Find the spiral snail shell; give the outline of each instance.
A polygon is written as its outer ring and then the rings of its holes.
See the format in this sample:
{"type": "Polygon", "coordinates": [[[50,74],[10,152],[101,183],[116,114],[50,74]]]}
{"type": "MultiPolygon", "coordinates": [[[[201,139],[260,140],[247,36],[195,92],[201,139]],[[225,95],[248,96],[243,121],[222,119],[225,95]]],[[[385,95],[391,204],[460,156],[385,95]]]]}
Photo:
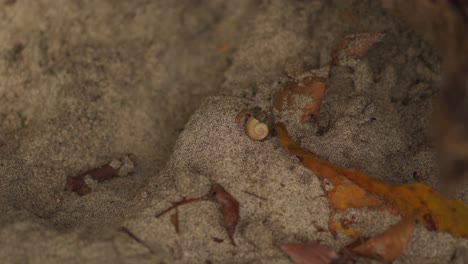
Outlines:
{"type": "Polygon", "coordinates": [[[269,137],[273,127],[274,121],[274,117],[272,113],[271,109],[265,111],[258,107],[253,107],[255,108],[241,110],[236,117],[236,123],[239,125],[245,126],[245,131],[249,138],[256,141],[261,141],[269,137]]]}
{"type": "Polygon", "coordinates": [[[258,120],[253,116],[250,116],[247,121],[245,125],[246,133],[252,140],[260,141],[266,139],[268,136],[270,131],[268,125],[258,120]]]}

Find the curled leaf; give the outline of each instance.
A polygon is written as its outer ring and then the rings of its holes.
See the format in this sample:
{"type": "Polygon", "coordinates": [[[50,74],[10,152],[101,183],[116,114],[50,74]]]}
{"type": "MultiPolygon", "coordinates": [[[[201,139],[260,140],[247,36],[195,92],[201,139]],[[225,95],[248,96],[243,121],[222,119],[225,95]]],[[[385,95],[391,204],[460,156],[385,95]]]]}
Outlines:
{"type": "Polygon", "coordinates": [[[355,253],[363,256],[376,259],[385,262],[390,262],[401,256],[404,252],[408,244],[411,235],[414,229],[414,224],[415,220],[413,215],[409,215],[396,224],[391,227],[383,233],[371,238],[363,243],[349,247],[348,248],[355,253]]]}
{"type": "Polygon", "coordinates": [[[338,259],[339,255],[332,249],[326,245],[318,243],[312,243],[308,244],[285,244],[280,247],[285,253],[289,255],[294,264],[328,264],[333,262],[331,261],[338,259]]]}

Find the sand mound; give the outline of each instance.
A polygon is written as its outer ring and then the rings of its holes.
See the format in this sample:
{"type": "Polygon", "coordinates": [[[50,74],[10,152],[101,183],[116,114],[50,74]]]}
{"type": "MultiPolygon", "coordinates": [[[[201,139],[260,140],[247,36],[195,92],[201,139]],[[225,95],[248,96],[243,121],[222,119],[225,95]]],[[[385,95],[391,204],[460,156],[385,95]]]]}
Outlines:
{"type": "MultiPolygon", "coordinates": [[[[360,61],[347,61],[346,66],[332,69],[322,110],[324,123],[330,124],[325,134],[316,137],[314,124],[298,125],[294,120],[295,112],[276,117],[287,122],[293,136],[303,146],[340,165],[362,169],[375,177],[391,183],[411,183],[414,170],[420,171],[424,182],[437,187],[435,159],[430,137],[430,119],[440,77],[439,61],[434,51],[403,25],[381,10],[376,1],[343,2],[299,1],[191,1],[187,3],[169,1],[77,1],[59,2],[50,0],[26,1],[17,0],[0,3],[0,138],[0,263],[114,263],[118,262],[133,263],[289,263],[289,258],[278,249],[282,243],[321,240],[338,249],[351,239],[340,235],[336,240],[320,227],[326,227],[329,210],[317,177],[281,149],[275,137],[263,142],[250,141],[233,119],[241,109],[257,106],[266,107],[287,76],[317,68],[329,61],[331,48],[346,34],[371,31],[386,32],[385,38],[360,61]],[[241,219],[235,237],[237,247],[231,246],[216,206],[208,202],[190,204],[179,208],[180,234],[176,234],[168,215],[157,220],[154,215],[178,199],[205,194],[213,182],[221,183],[241,204],[241,219]],[[135,154],[137,167],[132,175],[97,184],[90,194],[83,196],[64,191],[66,178],[106,163],[127,153],[135,154]],[[123,226],[138,238],[121,230],[123,226]]],[[[448,263],[453,256],[462,262],[468,241],[417,227],[402,263],[448,263]]],[[[399,219],[376,212],[349,210],[342,214],[359,219],[354,226],[369,236],[380,232],[399,219]]]]}

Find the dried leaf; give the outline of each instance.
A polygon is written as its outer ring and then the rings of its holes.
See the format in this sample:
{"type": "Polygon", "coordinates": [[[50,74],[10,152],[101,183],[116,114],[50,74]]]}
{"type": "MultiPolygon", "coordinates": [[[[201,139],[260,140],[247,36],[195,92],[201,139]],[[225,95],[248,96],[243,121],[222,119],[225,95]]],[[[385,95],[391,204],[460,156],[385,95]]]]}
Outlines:
{"type": "Polygon", "coordinates": [[[285,84],[276,94],[272,105],[279,111],[302,111],[303,113],[301,118],[299,121],[302,123],[308,122],[313,116],[315,122],[319,123],[318,115],[319,115],[321,103],[325,89],[326,78],[328,74],[329,68],[327,65],[326,67],[316,70],[310,72],[301,78],[299,79],[292,79],[285,84]],[[309,101],[304,103],[300,98],[305,99],[309,101]]]}
{"type": "Polygon", "coordinates": [[[392,226],[384,232],[360,244],[349,247],[353,252],[363,256],[376,259],[381,261],[388,262],[395,260],[403,254],[407,246],[410,237],[414,229],[414,224],[415,220],[413,215],[409,215],[396,224],[392,226]]]}
{"type": "Polygon", "coordinates": [[[280,247],[284,252],[290,256],[293,263],[298,264],[326,264],[330,263],[334,260],[339,258],[339,256],[334,250],[327,246],[322,244],[316,243],[309,244],[285,244],[280,247]]]}
{"type": "Polygon", "coordinates": [[[224,218],[224,224],[227,231],[229,237],[233,245],[235,245],[234,238],[233,238],[235,231],[239,218],[239,202],[220,185],[218,184],[213,184],[210,191],[210,197],[213,197],[221,206],[221,210],[223,214],[224,218]]]}
{"type": "Polygon", "coordinates": [[[69,177],[67,179],[65,190],[76,193],[81,196],[88,194],[92,192],[92,188],[88,185],[87,181],[89,180],[98,183],[105,181],[111,180],[113,178],[120,176],[124,176],[132,172],[135,166],[133,161],[131,159],[129,154],[118,160],[114,160],[109,163],[98,168],[92,169],[90,170],[75,176],[69,177]]]}
{"type": "MultiPolygon", "coordinates": [[[[313,153],[300,148],[301,147],[290,138],[284,125],[279,123],[275,128],[281,144],[291,155],[299,157],[302,163],[318,176],[328,180],[335,186],[340,186],[344,177],[371,195],[375,195],[385,202],[382,207],[375,209],[388,210],[388,206],[404,216],[415,213],[417,219],[429,229],[434,228],[440,231],[445,231],[458,236],[468,237],[468,206],[461,201],[457,200],[449,200],[438,193],[429,186],[419,183],[404,185],[389,185],[368,176],[361,171],[346,169],[330,163],[321,159],[313,153]]],[[[332,203],[344,205],[340,209],[355,207],[366,207],[365,201],[361,204],[362,193],[360,193],[355,197],[353,192],[347,191],[347,195],[342,197],[341,201],[337,195],[333,197],[338,200],[332,203]],[[350,200],[354,200],[354,205],[346,201],[350,200]]],[[[342,189],[353,188],[348,182],[348,187],[343,185],[342,189]]]]}
{"type": "MultiPolygon", "coordinates": [[[[158,218],[164,215],[174,209],[177,209],[179,206],[184,205],[191,203],[209,200],[215,202],[220,205],[220,208],[223,215],[225,228],[230,239],[232,244],[236,245],[233,239],[236,227],[240,217],[239,214],[239,209],[240,205],[238,201],[230,194],[220,185],[215,183],[216,184],[212,184],[210,191],[206,194],[200,197],[186,199],[173,203],[173,205],[159,213],[155,215],[158,218]]],[[[172,216],[170,221],[173,222],[172,216]]],[[[177,231],[177,225],[176,228],[177,231]]]]}
{"type": "Polygon", "coordinates": [[[334,209],[340,211],[345,210],[349,208],[381,208],[385,207],[385,203],[381,198],[374,194],[370,193],[361,187],[357,185],[350,180],[343,176],[337,174],[337,179],[332,182],[337,186],[330,190],[325,191],[326,196],[329,202],[329,206],[334,209]],[[349,199],[350,196],[353,199],[349,199]]]}
{"type": "Polygon", "coordinates": [[[332,51],[332,64],[336,65],[340,64],[340,59],[345,58],[360,58],[376,43],[381,41],[385,35],[383,33],[373,32],[368,33],[361,33],[357,34],[349,35],[340,40],[336,47],[332,51]]]}

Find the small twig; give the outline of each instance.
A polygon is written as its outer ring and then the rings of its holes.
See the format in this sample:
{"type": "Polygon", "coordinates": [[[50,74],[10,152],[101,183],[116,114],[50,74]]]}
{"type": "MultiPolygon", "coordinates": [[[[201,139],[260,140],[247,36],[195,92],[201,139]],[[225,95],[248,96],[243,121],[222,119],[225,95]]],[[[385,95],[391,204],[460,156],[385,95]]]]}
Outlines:
{"type": "Polygon", "coordinates": [[[138,243],[140,244],[149,250],[150,253],[154,254],[154,252],[149,245],[148,245],[133,233],[127,228],[125,227],[121,227],[119,230],[127,235],[138,243]]]}
{"type": "Polygon", "coordinates": [[[200,197],[185,199],[182,200],[177,202],[174,202],[172,206],[164,210],[158,214],[156,214],[156,218],[158,218],[161,216],[162,216],[172,210],[182,205],[188,204],[190,203],[197,202],[205,200],[205,196],[200,197]]]}
{"type": "Polygon", "coordinates": [[[267,201],[267,199],[256,194],[248,191],[243,190],[243,192],[247,194],[255,197],[262,200],[267,201]]]}

